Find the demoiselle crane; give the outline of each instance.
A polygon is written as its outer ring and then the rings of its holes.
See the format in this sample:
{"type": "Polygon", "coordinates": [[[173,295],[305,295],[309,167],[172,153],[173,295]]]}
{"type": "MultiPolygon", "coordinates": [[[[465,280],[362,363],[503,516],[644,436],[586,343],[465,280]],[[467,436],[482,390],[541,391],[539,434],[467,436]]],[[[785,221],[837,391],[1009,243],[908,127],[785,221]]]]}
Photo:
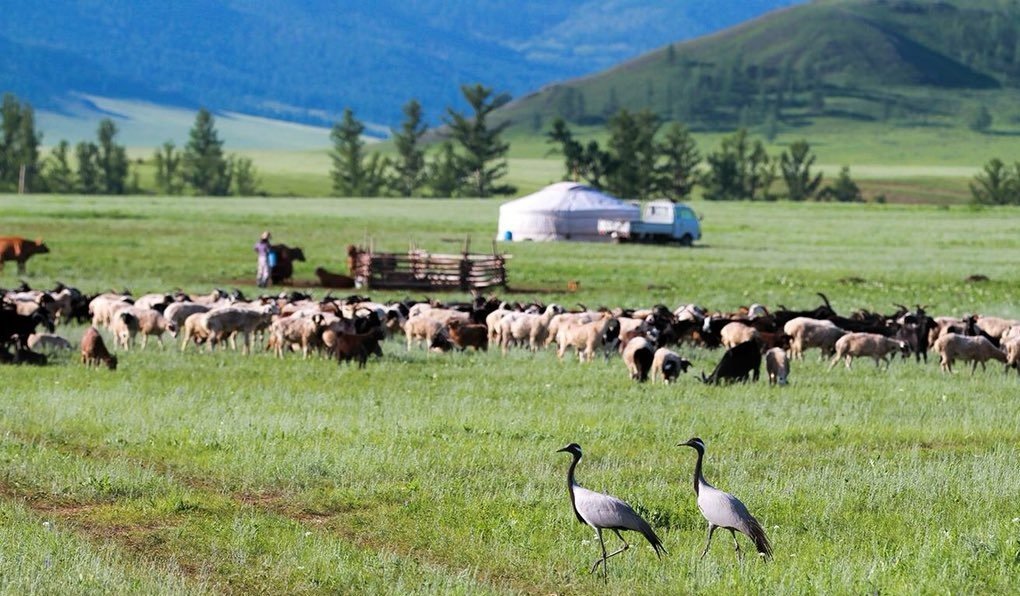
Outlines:
{"type": "Polygon", "coordinates": [[[627,503],[613,496],[592,491],[578,485],[574,476],[576,466],[582,456],[581,447],[574,442],[556,451],[570,453],[573,457],[567,476],[569,494],[573,510],[578,521],[595,529],[601,547],[602,557],[593,563],[590,573],[594,573],[599,564],[603,565],[604,579],[608,579],[607,564],[608,559],[627,550],[630,546],[621,534],[619,530],[630,530],[639,532],[649,541],[659,558],[666,552],[660,540],[648,523],[635,512],[627,503]],[[623,543],[622,547],[607,555],[603,537],[603,529],[612,530],[623,543]]]}
{"type": "Polygon", "coordinates": [[[749,537],[753,542],[758,552],[767,560],[772,557],[772,547],[761,525],[755,517],[749,513],[745,505],[735,497],[710,485],[703,476],[702,467],[706,444],[699,438],[693,438],[677,445],[692,447],[698,452],[694,473],[694,487],[698,507],[708,522],[708,538],[701,556],[702,560],[708,551],[714,531],[719,527],[731,531],[738,558],[741,554],[735,533],[739,531],[749,537]]]}

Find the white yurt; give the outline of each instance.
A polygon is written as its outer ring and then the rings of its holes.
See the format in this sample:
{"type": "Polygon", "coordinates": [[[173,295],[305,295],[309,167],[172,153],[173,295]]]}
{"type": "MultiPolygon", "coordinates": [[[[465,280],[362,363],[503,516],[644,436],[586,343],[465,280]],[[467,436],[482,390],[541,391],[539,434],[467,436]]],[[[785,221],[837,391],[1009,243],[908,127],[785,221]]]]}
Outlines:
{"type": "Polygon", "coordinates": [[[607,237],[598,236],[597,223],[599,219],[631,220],[640,218],[640,208],[593,188],[576,182],[560,182],[548,186],[530,195],[502,204],[500,209],[497,239],[519,241],[527,240],[540,241],[567,240],[596,241],[608,241],[607,237]]]}

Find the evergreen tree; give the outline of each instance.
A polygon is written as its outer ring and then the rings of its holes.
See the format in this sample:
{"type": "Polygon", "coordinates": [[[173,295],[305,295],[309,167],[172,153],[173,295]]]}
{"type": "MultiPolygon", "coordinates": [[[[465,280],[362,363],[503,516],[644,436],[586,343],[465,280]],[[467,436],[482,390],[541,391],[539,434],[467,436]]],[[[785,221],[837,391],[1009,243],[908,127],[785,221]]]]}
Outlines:
{"type": "Polygon", "coordinates": [[[224,155],[222,147],[223,143],[219,138],[214,126],[214,119],[208,110],[202,107],[197,114],[193,127],[189,133],[189,140],[183,152],[181,167],[183,180],[191,187],[196,195],[215,196],[225,196],[229,192],[231,180],[230,165],[224,155]]]}
{"type": "Polygon", "coordinates": [[[117,195],[125,193],[128,174],[129,164],[125,148],[115,143],[114,138],[118,132],[115,123],[108,117],[100,121],[97,133],[99,150],[97,163],[99,168],[101,191],[105,194],[117,195]]]}
{"type": "Polygon", "coordinates": [[[365,150],[365,144],[361,136],[365,128],[363,123],[355,118],[352,110],[348,107],[343,113],[341,121],[334,124],[330,136],[334,146],[331,156],[333,164],[331,175],[333,182],[333,191],[337,196],[352,197],[378,197],[385,181],[385,169],[387,162],[377,153],[367,156],[365,150]]]}
{"type": "Polygon", "coordinates": [[[74,174],[71,168],[69,158],[70,144],[65,140],[61,140],[51,151],[50,156],[45,160],[43,172],[46,187],[49,192],[66,194],[75,192],[75,181],[74,174]]]}
{"type": "Polygon", "coordinates": [[[656,191],[666,197],[676,201],[683,200],[690,195],[697,181],[697,167],[701,160],[696,144],[689,130],[682,123],[672,123],[667,129],[662,140],[656,147],[661,160],[656,169],[656,191]]]}
{"type": "Polygon", "coordinates": [[[442,198],[458,196],[458,192],[463,186],[458,160],[453,143],[445,140],[440,146],[438,154],[428,165],[428,184],[432,192],[432,196],[442,198]]]}
{"type": "Polygon", "coordinates": [[[572,134],[563,118],[557,118],[553,123],[551,131],[547,133],[547,142],[551,144],[558,144],[560,153],[564,156],[565,173],[564,180],[579,180],[584,150],[581,144],[573,138],[572,134]]]}
{"type": "Polygon", "coordinates": [[[102,188],[101,183],[101,174],[98,163],[99,149],[94,143],[82,141],[75,147],[75,155],[78,166],[76,179],[78,192],[85,194],[98,194],[102,188]]]}
{"type": "Polygon", "coordinates": [[[819,200],[832,200],[840,202],[860,202],[863,200],[861,192],[859,188],[850,176],[849,170],[849,166],[843,166],[839,174],[832,185],[826,186],[819,194],[819,200]]]}
{"type": "Polygon", "coordinates": [[[602,150],[597,141],[591,140],[585,147],[581,157],[580,176],[590,185],[601,190],[607,183],[603,180],[612,175],[620,164],[608,151],[602,150]]]}
{"type": "Polygon", "coordinates": [[[804,139],[791,144],[788,151],[784,151],[780,157],[780,169],[788,190],[788,198],[793,201],[803,201],[812,199],[820,186],[823,178],[822,173],[813,176],[810,170],[816,158],[810,151],[810,146],[804,139]]]}
{"type": "Polygon", "coordinates": [[[393,166],[393,175],[389,181],[389,186],[396,195],[406,197],[414,196],[425,183],[425,152],[421,144],[421,140],[429,128],[423,121],[422,108],[418,101],[412,99],[402,108],[405,117],[400,131],[391,130],[393,140],[397,153],[397,157],[393,166]]]}
{"type": "Polygon", "coordinates": [[[985,165],[982,172],[976,175],[973,181],[969,183],[973,203],[983,205],[995,205],[1020,204],[1020,163],[1016,164],[1012,171],[998,158],[994,158],[985,165]]]}
{"type": "Polygon", "coordinates": [[[231,163],[232,178],[234,186],[234,194],[238,196],[257,196],[261,191],[260,187],[261,181],[253,162],[250,158],[234,156],[233,155],[227,160],[231,163]]]}
{"type": "Polygon", "coordinates": [[[181,155],[172,141],[167,141],[154,153],[153,160],[156,169],[155,176],[156,187],[160,193],[170,195],[179,195],[183,190],[183,181],[181,171],[181,155]]]}
{"type": "Polygon", "coordinates": [[[776,178],[775,164],[769,157],[760,141],[756,141],[753,145],[748,141],[746,129],[741,129],[730,137],[723,139],[719,150],[708,155],[706,159],[709,168],[702,178],[705,200],[755,200],[771,198],[770,191],[772,184],[776,178]]]}
{"type": "Polygon", "coordinates": [[[992,124],[992,115],[984,105],[980,105],[968,115],[967,124],[970,129],[974,131],[983,133],[988,131],[992,124]]]}
{"type": "Polygon", "coordinates": [[[621,197],[645,199],[654,191],[656,174],[655,168],[657,155],[654,138],[660,125],[659,118],[646,109],[635,115],[624,109],[611,118],[609,122],[610,139],[609,148],[616,165],[615,169],[608,175],[608,186],[611,192],[621,197]]]}
{"type": "Polygon", "coordinates": [[[460,176],[465,186],[464,193],[469,196],[485,197],[495,194],[510,194],[516,191],[514,187],[497,182],[507,174],[506,156],[510,145],[501,139],[501,135],[511,122],[506,121],[491,127],[487,120],[493,111],[507,104],[511,99],[508,94],[493,95],[493,89],[477,84],[473,86],[463,85],[461,90],[473,113],[469,117],[448,107],[445,119],[451,138],[459,144],[461,151],[455,155],[460,176]]]}
{"type": "Polygon", "coordinates": [[[0,105],[0,155],[0,189],[17,189],[21,167],[25,166],[25,182],[28,189],[34,189],[39,165],[39,147],[42,135],[35,130],[34,109],[27,103],[22,103],[12,93],[6,93],[0,105]]]}

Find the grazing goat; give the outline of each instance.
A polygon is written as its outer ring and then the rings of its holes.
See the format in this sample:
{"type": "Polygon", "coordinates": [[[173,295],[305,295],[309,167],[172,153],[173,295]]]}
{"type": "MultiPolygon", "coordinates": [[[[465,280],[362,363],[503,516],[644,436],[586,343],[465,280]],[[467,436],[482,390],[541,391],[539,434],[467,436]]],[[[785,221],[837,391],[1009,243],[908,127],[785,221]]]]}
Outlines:
{"type": "Polygon", "coordinates": [[[879,334],[869,333],[848,333],[837,340],[835,344],[835,354],[830,363],[829,367],[830,371],[840,359],[844,359],[846,368],[851,369],[853,357],[873,357],[877,368],[881,362],[885,362],[887,369],[890,364],[889,354],[899,351],[906,357],[910,352],[909,346],[905,341],[887,337],[879,334]]]}
{"type": "Polygon", "coordinates": [[[358,361],[358,368],[365,368],[368,356],[373,354],[381,358],[383,354],[379,341],[379,335],[375,332],[361,334],[338,334],[334,348],[334,353],[340,363],[348,363],[353,359],[358,361]]]}
{"type": "Polygon", "coordinates": [[[668,384],[676,380],[681,373],[686,373],[691,365],[690,361],[682,357],[673,351],[663,347],[656,350],[653,356],[651,371],[651,376],[653,383],[659,375],[662,377],[664,383],[668,384]]]}
{"type": "Polygon", "coordinates": [[[766,369],[770,385],[787,385],[790,371],[790,364],[788,356],[785,350],[779,347],[775,347],[768,350],[765,354],[765,359],[766,369]]]}
{"type": "Polygon", "coordinates": [[[940,355],[940,369],[945,372],[952,372],[952,366],[956,359],[972,362],[972,375],[976,371],[976,367],[979,362],[985,371],[985,361],[993,359],[1006,363],[1008,358],[1003,351],[996,347],[986,338],[982,336],[970,337],[954,333],[949,333],[939,338],[933,347],[940,355]]]}
{"type": "Polygon", "coordinates": [[[623,352],[623,359],[628,369],[631,379],[641,382],[645,382],[652,367],[654,358],[654,353],[652,344],[645,337],[635,337],[628,342],[623,352]]]}
{"type": "Polygon", "coordinates": [[[759,344],[754,340],[737,345],[727,350],[711,375],[707,377],[702,372],[702,381],[707,384],[718,384],[724,380],[729,382],[736,381],[747,382],[749,377],[753,372],[753,381],[757,381],[759,377],[762,357],[759,344]]]}
{"type": "Polygon", "coordinates": [[[427,315],[420,315],[408,319],[404,324],[403,328],[407,341],[407,350],[410,351],[414,345],[421,341],[426,342],[426,347],[430,346],[436,336],[439,334],[443,327],[443,323],[434,319],[427,315]]]}
{"type": "Polygon", "coordinates": [[[117,357],[108,351],[98,330],[94,327],[90,327],[85,333],[81,342],[81,361],[85,366],[97,365],[101,362],[105,363],[110,370],[116,370],[118,362],[117,357]]]}

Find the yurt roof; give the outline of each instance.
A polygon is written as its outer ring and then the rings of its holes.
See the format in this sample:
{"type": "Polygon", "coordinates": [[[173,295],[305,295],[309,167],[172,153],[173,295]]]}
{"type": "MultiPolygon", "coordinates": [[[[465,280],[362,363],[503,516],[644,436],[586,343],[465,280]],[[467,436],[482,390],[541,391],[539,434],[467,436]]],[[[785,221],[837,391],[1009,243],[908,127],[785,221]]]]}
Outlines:
{"type": "Polygon", "coordinates": [[[567,181],[552,184],[534,193],[503,204],[500,209],[504,209],[521,212],[591,211],[614,210],[624,209],[638,211],[637,207],[589,186],[575,182],[567,181]]]}

